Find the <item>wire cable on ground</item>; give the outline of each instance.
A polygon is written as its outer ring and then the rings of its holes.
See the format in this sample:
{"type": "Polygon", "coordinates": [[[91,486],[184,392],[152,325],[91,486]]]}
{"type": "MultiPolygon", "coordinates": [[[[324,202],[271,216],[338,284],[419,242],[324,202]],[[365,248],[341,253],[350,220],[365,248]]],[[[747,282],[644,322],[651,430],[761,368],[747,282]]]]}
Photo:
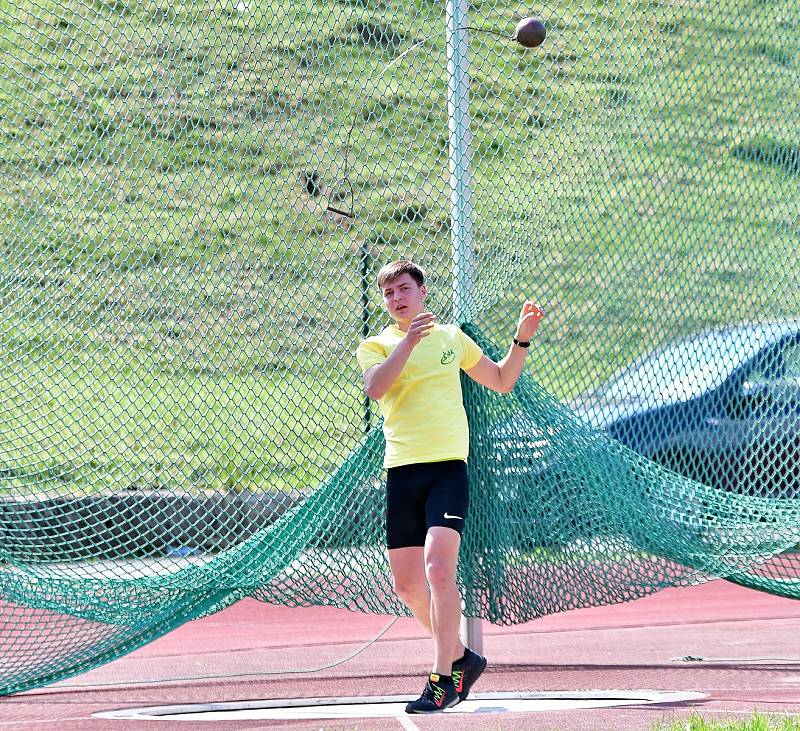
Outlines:
{"type": "Polygon", "coordinates": [[[354,658],[366,650],[381,638],[396,622],[399,617],[394,617],[377,635],[360,648],[345,657],[330,663],[313,668],[297,669],[286,669],[271,671],[258,671],[234,673],[226,673],[211,675],[197,675],[167,678],[153,678],[146,680],[102,683],[80,684],[63,683],[53,690],[70,689],[85,689],[114,686],[129,686],[158,684],[168,682],[183,682],[187,681],[224,679],[271,675],[302,674],[323,671],[345,663],[354,658]]]}

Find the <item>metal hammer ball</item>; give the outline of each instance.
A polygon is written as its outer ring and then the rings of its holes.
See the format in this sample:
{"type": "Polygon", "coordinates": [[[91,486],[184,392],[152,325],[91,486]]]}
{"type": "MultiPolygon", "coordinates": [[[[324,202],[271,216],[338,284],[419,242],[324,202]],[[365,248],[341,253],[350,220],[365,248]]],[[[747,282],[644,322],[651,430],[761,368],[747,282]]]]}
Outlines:
{"type": "Polygon", "coordinates": [[[517,24],[513,38],[524,47],[529,48],[537,47],[542,44],[546,36],[546,31],[544,23],[538,18],[529,18],[522,18],[517,24]]]}

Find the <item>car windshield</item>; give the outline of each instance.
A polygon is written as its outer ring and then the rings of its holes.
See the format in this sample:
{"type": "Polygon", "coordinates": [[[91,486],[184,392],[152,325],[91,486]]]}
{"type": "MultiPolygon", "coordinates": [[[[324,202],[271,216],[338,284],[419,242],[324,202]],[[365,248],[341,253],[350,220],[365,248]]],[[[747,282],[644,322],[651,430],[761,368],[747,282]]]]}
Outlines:
{"type": "Polygon", "coordinates": [[[667,345],[635,363],[598,390],[593,396],[605,400],[686,400],[722,383],[739,365],[755,355],[761,347],[774,338],[774,334],[764,330],[732,330],[706,333],[667,345]]]}

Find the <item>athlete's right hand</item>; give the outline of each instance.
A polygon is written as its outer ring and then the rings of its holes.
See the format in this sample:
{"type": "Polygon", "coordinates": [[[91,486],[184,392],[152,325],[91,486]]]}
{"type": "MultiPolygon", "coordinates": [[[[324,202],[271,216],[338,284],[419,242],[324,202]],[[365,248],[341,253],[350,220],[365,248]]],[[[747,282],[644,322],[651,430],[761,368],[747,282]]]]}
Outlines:
{"type": "Polygon", "coordinates": [[[436,317],[433,313],[423,312],[414,317],[409,326],[405,339],[411,347],[415,346],[425,337],[431,333],[436,317]]]}

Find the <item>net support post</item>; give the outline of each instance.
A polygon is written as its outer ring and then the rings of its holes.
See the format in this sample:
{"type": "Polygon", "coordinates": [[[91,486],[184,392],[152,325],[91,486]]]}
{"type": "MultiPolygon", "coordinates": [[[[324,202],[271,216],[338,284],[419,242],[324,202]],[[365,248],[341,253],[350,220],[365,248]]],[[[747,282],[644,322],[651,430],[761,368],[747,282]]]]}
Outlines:
{"type": "Polygon", "coordinates": [[[472,195],[472,144],[469,108],[469,73],[467,23],[467,0],[447,0],[446,19],[448,88],[449,169],[450,173],[452,263],[453,269],[453,312],[455,324],[460,325],[470,320],[474,295],[473,224],[472,195]]]}
{"type": "MultiPolygon", "coordinates": [[[[453,306],[453,318],[456,325],[462,325],[471,319],[474,297],[473,211],[472,204],[472,142],[469,107],[469,71],[467,18],[468,0],[446,0],[446,40],[448,83],[448,124],[451,219],[453,306]]],[[[482,622],[479,618],[461,616],[461,637],[467,647],[481,654],[483,646],[482,622]]]]}
{"type": "Polygon", "coordinates": [[[483,641],[482,620],[479,618],[462,616],[461,621],[461,638],[466,647],[479,654],[483,654],[483,641]]]}

